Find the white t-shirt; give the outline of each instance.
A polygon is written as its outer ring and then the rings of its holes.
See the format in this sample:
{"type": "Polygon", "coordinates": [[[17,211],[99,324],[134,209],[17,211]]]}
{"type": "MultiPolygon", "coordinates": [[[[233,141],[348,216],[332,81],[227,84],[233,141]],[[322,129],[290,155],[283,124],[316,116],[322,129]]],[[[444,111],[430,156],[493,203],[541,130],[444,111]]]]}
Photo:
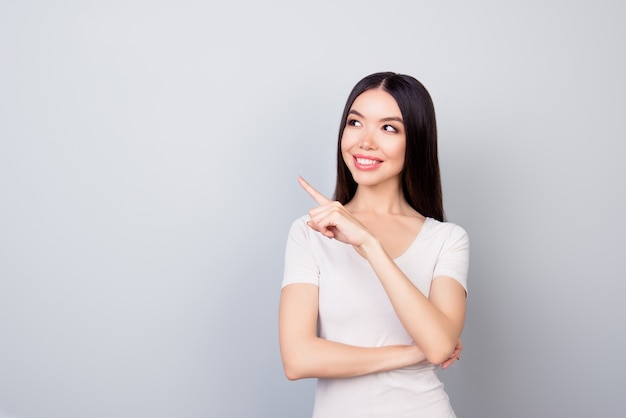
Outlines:
{"type": "MultiPolygon", "coordinates": [[[[292,224],[286,248],[284,276],[282,286],[297,283],[309,283],[319,286],[319,337],[355,346],[372,347],[414,343],[400,322],[379,280],[367,261],[351,246],[323,236],[306,225],[309,216],[303,216],[292,224]]],[[[436,366],[427,361],[410,367],[346,379],[318,379],[313,418],[413,417],[444,418],[455,417],[442,384],[436,375],[436,366]]],[[[432,280],[439,275],[453,277],[466,289],[469,260],[469,242],[466,232],[457,225],[426,218],[421,230],[405,252],[394,260],[399,267],[424,295],[428,297],[432,280]]]]}

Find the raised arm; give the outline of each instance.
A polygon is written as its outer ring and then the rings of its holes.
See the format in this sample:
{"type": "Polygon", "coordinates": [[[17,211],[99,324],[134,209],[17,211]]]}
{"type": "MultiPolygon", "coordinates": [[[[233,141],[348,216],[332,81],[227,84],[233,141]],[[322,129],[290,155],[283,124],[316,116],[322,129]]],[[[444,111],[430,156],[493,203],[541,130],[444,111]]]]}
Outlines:
{"type": "Polygon", "coordinates": [[[435,277],[431,285],[429,299],[410,281],[387,254],[379,243],[374,239],[364,244],[361,248],[380,280],[395,310],[403,325],[415,342],[423,351],[430,362],[436,364],[440,364],[450,357],[459,341],[465,318],[466,306],[466,296],[465,289],[453,278],[446,276],[435,277]]]}
{"type": "Polygon", "coordinates": [[[445,363],[455,352],[464,323],[466,307],[466,298],[465,289],[454,278],[444,275],[433,278],[429,298],[425,296],[398,267],[385,251],[378,239],[341,205],[326,198],[302,179],[299,179],[301,185],[320,206],[310,211],[311,219],[308,226],[326,236],[354,246],[357,251],[367,259],[381,282],[402,324],[429,361],[434,364],[445,363]]]}

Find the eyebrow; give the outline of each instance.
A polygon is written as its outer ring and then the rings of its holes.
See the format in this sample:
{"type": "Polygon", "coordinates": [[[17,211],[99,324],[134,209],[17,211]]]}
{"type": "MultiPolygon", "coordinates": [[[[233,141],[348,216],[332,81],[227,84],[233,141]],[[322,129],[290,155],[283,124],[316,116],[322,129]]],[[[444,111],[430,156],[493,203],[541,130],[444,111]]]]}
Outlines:
{"type": "MultiPolygon", "coordinates": [[[[382,122],[395,121],[403,124],[403,121],[401,117],[386,117],[379,120],[382,122]]],[[[348,114],[353,114],[359,117],[364,118],[364,116],[359,112],[355,110],[351,109],[348,114]]]]}

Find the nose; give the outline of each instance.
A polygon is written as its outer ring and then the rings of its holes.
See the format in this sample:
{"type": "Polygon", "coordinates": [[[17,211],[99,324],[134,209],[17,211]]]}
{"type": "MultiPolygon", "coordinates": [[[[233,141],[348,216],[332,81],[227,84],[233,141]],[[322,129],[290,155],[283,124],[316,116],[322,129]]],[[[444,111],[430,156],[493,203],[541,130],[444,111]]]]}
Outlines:
{"type": "Polygon", "coordinates": [[[371,150],[376,148],[376,144],[375,139],[373,133],[368,130],[364,129],[359,139],[359,148],[360,148],[364,150],[371,150]]]}

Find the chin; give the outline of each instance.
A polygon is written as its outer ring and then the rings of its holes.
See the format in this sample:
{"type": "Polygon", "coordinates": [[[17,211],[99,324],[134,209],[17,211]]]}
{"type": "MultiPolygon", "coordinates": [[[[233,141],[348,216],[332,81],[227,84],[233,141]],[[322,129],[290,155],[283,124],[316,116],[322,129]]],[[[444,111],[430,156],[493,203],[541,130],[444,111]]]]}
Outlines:
{"type": "Polygon", "coordinates": [[[367,187],[380,185],[385,183],[390,184],[398,185],[400,182],[400,176],[382,177],[375,175],[370,175],[374,173],[355,173],[357,174],[351,173],[353,179],[357,185],[362,186],[367,186],[367,187]]]}

